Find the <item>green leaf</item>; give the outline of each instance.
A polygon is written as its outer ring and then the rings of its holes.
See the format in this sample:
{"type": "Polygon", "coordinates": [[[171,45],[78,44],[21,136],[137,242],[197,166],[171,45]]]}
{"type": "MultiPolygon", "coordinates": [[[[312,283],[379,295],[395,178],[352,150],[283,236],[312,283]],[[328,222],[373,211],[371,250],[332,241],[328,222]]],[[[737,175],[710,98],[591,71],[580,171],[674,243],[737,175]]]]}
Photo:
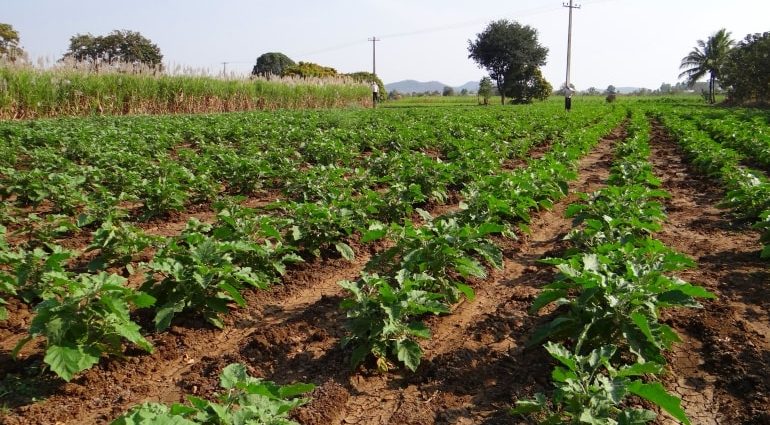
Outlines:
{"type": "Polygon", "coordinates": [[[549,304],[553,302],[565,298],[568,294],[568,290],[557,290],[547,289],[542,291],[534,301],[530,309],[530,313],[534,314],[540,311],[544,307],[549,304]]]}
{"type": "Polygon", "coordinates": [[[481,224],[477,230],[479,236],[486,236],[490,234],[494,234],[501,233],[505,228],[503,225],[495,223],[486,222],[481,224]]]}
{"type": "Polygon", "coordinates": [[[578,370],[577,363],[574,354],[567,349],[562,345],[557,343],[549,342],[544,345],[546,349],[552,357],[559,361],[566,366],[567,366],[570,371],[574,371],[578,370]]]}
{"type": "Polygon", "coordinates": [[[458,273],[459,273],[464,277],[472,276],[482,278],[486,277],[486,271],[484,267],[476,260],[471,258],[464,257],[458,259],[454,261],[454,266],[458,273]]]}
{"type": "Polygon", "coordinates": [[[468,285],[462,283],[456,282],[455,286],[460,292],[464,294],[468,301],[473,301],[475,298],[475,293],[473,289],[473,288],[468,285]]]}
{"type": "Polygon", "coordinates": [[[314,390],[316,386],[312,384],[298,383],[289,385],[281,386],[278,392],[279,397],[284,398],[291,398],[314,390]]]}
{"type": "Polygon", "coordinates": [[[146,308],[151,306],[155,304],[156,298],[146,293],[142,292],[136,292],[131,299],[132,303],[138,308],[146,308]]]}
{"type": "Polygon", "coordinates": [[[379,223],[374,223],[368,227],[370,228],[363,234],[361,241],[362,243],[366,243],[377,240],[381,239],[387,235],[387,228],[383,224],[379,223]]]}
{"type": "Polygon", "coordinates": [[[235,388],[239,382],[244,382],[248,380],[249,376],[246,368],[243,364],[237,363],[233,363],[224,368],[220,376],[220,384],[223,388],[228,389],[235,388]]]}
{"type": "Polygon", "coordinates": [[[353,249],[347,244],[343,242],[337,242],[335,245],[336,250],[342,255],[342,257],[350,261],[354,261],[355,255],[353,249]]]}
{"type": "Polygon", "coordinates": [[[667,392],[661,383],[657,382],[646,384],[638,380],[630,383],[627,387],[628,391],[657,405],[663,409],[685,425],[690,425],[690,422],[684,410],[680,407],[681,401],[679,398],[672,395],[667,392]]]}
{"type": "Polygon", "coordinates": [[[618,417],[618,425],[643,425],[655,420],[657,416],[657,413],[644,409],[630,409],[622,412],[618,417]]]}
{"type": "Polygon", "coordinates": [[[400,341],[396,341],[397,358],[408,368],[414,373],[419,365],[422,355],[422,351],[418,343],[408,339],[400,341]]]}
{"type": "Polygon", "coordinates": [[[637,312],[633,312],[630,316],[632,320],[637,327],[647,339],[651,343],[656,346],[658,346],[657,340],[652,333],[651,327],[649,322],[647,318],[644,314],[637,312]]]}
{"type": "Polygon", "coordinates": [[[126,323],[115,323],[114,328],[117,333],[149,353],[153,352],[153,345],[143,337],[139,332],[140,326],[133,322],[128,322],[126,323]]]}
{"type": "Polygon", "coordinates": [[[50,366],[51,370],[68,383],[76,373],[88,369],[99,361],[99,352],[95,348],[83,347],[60,346],[52,345],[47,348],[44,362],[50,366]]]}

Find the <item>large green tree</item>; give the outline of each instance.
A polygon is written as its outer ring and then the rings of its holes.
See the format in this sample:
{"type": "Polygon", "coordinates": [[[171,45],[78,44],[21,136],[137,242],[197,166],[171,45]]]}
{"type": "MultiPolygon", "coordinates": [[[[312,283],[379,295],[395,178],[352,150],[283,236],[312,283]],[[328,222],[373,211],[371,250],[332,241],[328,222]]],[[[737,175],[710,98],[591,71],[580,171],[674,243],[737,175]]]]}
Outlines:
{"type": "Polygon", "coordinates": [[[697,40],[697,44],[690,53],[681,60],[680,69],[684,70],[679,76],[679,78],[687,77],[688,86],[692,86],[700,79],[708,74],[709,78],[709,99],[710,103],[715,103],[715,93],[716,85],[720,78],[721,73],[734,42],[730,37],[730,32],[723,28],[716,32],[706,40],[697,40]]]}
{"type": "Polygon", "coordinates": [[[762,34],[751,34],[746,36],[730,53],[722,71],[722,85],[727,88],[729,100],[736,103],[749,102],[755,102],[770,103],[770,31],[762,34]]]}
{"type": "Polygon", "coordinates": [[[536,78],[538,67],[545,65],[548,49],[540,45],[537,38],[537,31],[531,27],[503,19],[490,23],[484,31],[478,34],[475,41],[468,40],[469,58],[473,59],[481,67],[487,70],[491,78],[495,80],[501,95],[501,100],[504,105],[507,94],[513,97],[514,102],[527,102],[526,97],[516,97],[528,92],[527,85],[536,78]]]}
{"type": "Polygon", "coordinates": [[[280,76],[286,68],[297,65],[294,61],[284,54],[279,52],[267,52],[258,57],[255,65],[252,70],[252,75],[259,75],[268,76],[273,75],[280,76]]]}
{"type": "Polygon", "coordinates": [[[114,63],[132,63],[136,62],[151,66],[160,65],[163,57],[158,46],[138,32],[126,30],[116,30],[105,36],[94,36],[90,34],[78,34],[70,38],[69,50],[65,53],[64,58],[72,58],[78,61],[86,61],[98,66],[99,62],[114,63]]]}
{"type": "Polygon", "coordinates": [[[14,61],[20,57],[24,57],[24,52],[18,45],[20,40],[18,32],[9,24],[5,23],[0,23],[0,57],[8,58],[10,61],[14,61]]]}

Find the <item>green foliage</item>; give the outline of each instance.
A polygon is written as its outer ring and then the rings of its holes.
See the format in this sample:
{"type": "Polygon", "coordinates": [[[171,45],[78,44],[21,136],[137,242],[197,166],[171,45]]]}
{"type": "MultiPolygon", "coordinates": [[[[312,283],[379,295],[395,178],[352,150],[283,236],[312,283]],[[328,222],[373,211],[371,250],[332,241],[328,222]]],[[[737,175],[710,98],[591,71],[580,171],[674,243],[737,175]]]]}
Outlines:
{"type": "Polygon", "coordinates": [[[729,100],[736,103],[752,102],[770,104],[770,32],[765,32],[761,34],[749,34],[731,50],[722,69],[722,85],[727,88],[729,100]]]}
{"type": "Polygon", "coordinates": [[[99,250],[99,255],[88,264],[89,271],[102,270],[110,266],[123,266],[129,263],[135,255],[152,246],[160,239],[145,234],[140,228],[124,222],[115,222],[110,219],[101,224],[99,228],[92,233],[92,241],[86,249],[86,252],[95,250],[99,250]]]}
{"type": "MultiPolygon", "coordinates": [[[[531,27],[503,19],[491,22],[483,32],[478,34],[475,41],[469,41],[469,57],[489,72],[491,78],[495,80],[502,95],[502,101],[504,105],[506,95],[511,93],[515,102],[519,103],[528,101],[524,95],[528,93],[537,69],[545,64],[548,50],[539,44],[537,38],[537,31],[531,27]]],[[[542,77],[536,83],[541,84],[542,77]]],[[[540,89],[533,92],[539,93],[540,89]]]]}
{"type": "Polygon", "coordinates": [[[524,72],[522,72],[510,77],[506,83],[507,87],[506,95],[510,97],[512,103],[525,104],[531,103],[534,100],[546,100],[553,93],[553,87],[544,77],[539,68],[532,68],[524,72]]]}
{"type": "Polygon", "coordinates": [[[308,402],[307,398],[297,398],[302,394],[314,390],[314,385],[300,383],[282,386],[250,376],[245,366],[237,363],[228,365],[222,372],[219,385],[226,391],[216,396],[216,401],[210,401],[192,396],[187,397],[191,406],[176,404],[170,406],[154,403],[145,403],[134,408],[124,415],[113,421],[112,425],[166,424],[181,425],[203,424],[208,425],[258,425],[262,424],[277,425],[299,425],[288,417],[291,410],[308,402]]]}
{"type": "Polygon", "coordinates": [[[155,301],[153,297],[124,286],[125,278],[103,272],[97,275],[83,274],[71,278],[64,273],[50,273],[51,286],[43,301],[35,307],[35,315],[29,329],[30,336],[20,341],[14,350],[14,356],[31,339],[40,336],[46,339],[46,354],[44,360],[54,372],[64,380],[69,381],[78,373],[96,364],[103,353],[120,356],[122,352],[122,340],[128,341],[151,353],[154,347],[140,334],[140,327],[130,319],[129,314],[131,306],[142,308],[151,306],[155,301]]]}
{"type": "Polygon", "coordinates": [[[483,77],[479,83],[479,87],[478,94],[483,100],[484,105],[487,105],[489,100],[493,93],[493,88],[492,79],[489,77],[483,77]]]}
{"type": "Polygon", "coordinates": [[[570,339],[577,341],[576,352],[580,353],[581,346],[595,347],[609,341],[629,350],[637,356],[640,361],[651,361],[663,363],[662,351],[668,349],[679,339],[671,328],[658,322],[659,309],[663,307],[701,307],[695,298],[714,298],[713,294],[700,287],[694,286],[674,277],[668,277],[664,273],[694,266],[690,260],[666,248],[659,242],[649,239],[640,239],[633,243],[605,245],[593,248],[594,253],[576,254],[568,258],[548,260],[548,263],[556,265],[561,274],[554,283],[548,285],[533,303],[532,311],[537,311],[551,303],[569,306],[568,311],[537,331],[530,344],[542,342],[545,338],[570,339]]]}
{"type": "Polygon", "coordinates": [[[347,311],[348,322],[346,326],[351,333],[342,340],[343,346],[354,345],[351,361],[353,367],[363,362],[370,353],[374,355],[378,369],[383,373],[394,366],[388,358],[396,358],[414,372],[418,366],[423,353],[416,341],[417,338],[430,338],[430,332],[424,324],[413,318],[426,314],[436,314],[445,313],[449,311],[442,301],[443,296],[423,289],[432,285],[432,278],[426,274],[414,275],[402,270],[392,279],[374,274],[363,274],[357,282],[343,281],[338,284],[351,293],[351,297],[344,300],[340,306],[347,311]]]}
{"type": "Polygon", "coordinates": [[[654,412],[644,409],[623,407],[624,400],[630,396],[637,395],[662,408],[684,424],[690,423],[680,405],[680,400],[666,392],[660,384],[647,384],[635,377],[661,373],[663,366],[653,363],[636,363],[615,368],[611,361],[616,352],[616,348],[610,345],[595,349],[585,356],[576,355],[560,344],[548,343],[546,349],[552,357],[562,364],[554,369],[552,376],[556,389],[550,402],[541,394],[537,394],[533,400],[519,400],[511,413],[524,415],[539,414],[539,424],[617,424],[622,425],[645,424],[654,420],[657,416],[654,412]]]}
{"type": "Polygon", "coordinates": [[[277,76],[282,75],[285,69],[297,65],[294,61],[284,54],[279,52],[271,52],[262,54],[258,57],[256,63],[251,72],[252,75],[277,76]]]}
{"type": "Polygon", "coordinates": [[[287,67],[283,70],[282,76],[290,76],[302,78],[314,78],[333,77],[338,75],[336,69],[309,62],[303,62],[301,61],[295,65],[287,67]]]}
{"type": "Polygon", "coordinates": [[[169,241],[167,245],[160,249],[148,266],[150,270],[142,289],[158,299],[155,317],[156,330],[163,330],[169,327],[175,315],[187,310],[192,310],[202,315],[209,322],[218,327],[224,327],[220,316],[229,312],[228,304],[233,303],[243,307],[245,303],[240,291],[248,286],[266,289],[269,283],[251,268],[237,265],[233,258],[255,249],[250,243],[243,241],[222,241],[210,235],[212,227],[192,219],[180,236],[169,241]]]}
{"type": "Polygon", "coordinates": [[[136,62],[151,66],[157,66],[161,64],[163,56],[158,46],[138,32],[126,30],[115,30],[105,36],[94,36],[90,34],[78,34],[70,38],[70,45],[63,58],[72,58],[78,61],[87,61],[97,65],[102,61],[109,64],[116,63],[132,63],[136,62]]]}
{"type": "Polygon", "coordinates": [[[697,46],[681,60],[680,69],[684,70],[678,77],[687,77],[688,86],[692,87],[696,81],[709,74],[709,84],[708,101],[715,104],[715,93],[717,81],[721,79],[722,72],[728,60],[728,55],[734,43],[731,38],[731,33],[727,31],[723,28],[716,32],[705,41],[701,40],[697,40],[697,46]]]}

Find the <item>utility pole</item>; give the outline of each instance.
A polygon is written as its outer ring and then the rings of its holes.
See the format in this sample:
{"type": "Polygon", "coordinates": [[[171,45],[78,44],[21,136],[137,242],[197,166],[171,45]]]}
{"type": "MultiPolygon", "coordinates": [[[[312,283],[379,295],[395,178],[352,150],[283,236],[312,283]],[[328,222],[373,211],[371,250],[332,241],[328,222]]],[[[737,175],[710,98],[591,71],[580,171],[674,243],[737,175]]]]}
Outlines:
{"type": "MultiPolygon", "coordinates": [[[[372,70],[373,70],[372,74],[376,79],[376,42],[381,40],[374,36],[367,40],[372,42],[372,70]]],[[[373,108],[376,108],[376,104],[378,99],[378,94],[373,91],[373,108]]],[[[376,84],[376,80],[373,80],[372,84],[376,84]]]]}
{"type": "Polygon", "coordinates": [[[223,77],[226,77],[227,73],[226,75],[226,67],[229,62],[222,62],[223,68],[223,77]]]}
{"type": "Polygon", "coordinates": [[[566,78],[565,85],[565,109],[570,111],[571,105],[571,94],[572,96],[570,85],[571,57],[572,31],[572,21],[573,9],[578,9],[582,6],[578,5],[573,5],[573,0],[569,0],[569,4],[563,2],[563,6],[569,8],[568,38],[567,53],[566,78]]]}

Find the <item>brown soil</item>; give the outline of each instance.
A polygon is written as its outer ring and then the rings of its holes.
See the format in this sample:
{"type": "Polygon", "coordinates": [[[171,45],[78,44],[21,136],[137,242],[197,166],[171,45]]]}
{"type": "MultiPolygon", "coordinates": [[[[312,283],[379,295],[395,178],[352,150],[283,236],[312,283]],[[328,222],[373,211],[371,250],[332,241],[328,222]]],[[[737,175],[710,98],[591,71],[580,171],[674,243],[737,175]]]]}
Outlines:
{"type": "Polygon", "coordinates": [[[672,195],[666,204],[668,220],[662,231],[656,236],[668,246],[688,255],[697,262],[697,267],[679,275],[687,281],[702,285],[717,295],[717,300],[704,302],[704,308],[699,310],[680,310],[666,315],[668,321],[678,330],[683,341],[670,355],[670,374],[666,379],[668,388],[683,398],[683,406],[694,424],[770,424],[770,325],[770,302],[765,289],[770,277],[769,264],[758,257],[761,247],[757,234],[748,224],[734,220],[728,211],[716,208],[724,195],[720,183],[703,177],[683,160],[683,154],[663,129],[655,125],[653,134],[652,159],[656,174],[662,179],[663,187],[672,195]]]}
{"type": "MultiPolygon", "coordinates": [[[[0,377],[7,374],[0,391],[0,402],[9,408],[0,412],[0,424],[73,424],[106,423],[131,406],[143,401],[183,401],[185,393],[207,397],[218,391],[218,374],[229,362],[245,362],[252,374],[281,383],[299,381],[316,383],[312,401],[294,414],[302,424],[518,424],[518,420],[506,414],[506,407],[539,391],[550,391],[551,360],[542,348],[524,349],[533,330],[548,319],[526,313],[540,288],[555,276],[552,267],[538,263],[540,258],[560,255],[566,247],[563,237],[573,225],[564,216],[565,207],[576,199],[573,194],[550,210],[535,214],[530,233],[518,241],[501,243],[505,253],[505,269],[476,284],[476,300],[456,305],[452,314],[427,320],[434,338],[421,343],[425,355],[416,374],[397,370],[378,375],[370,363],[354,371],[349,368],[349,350],[341,348],[338,341],[345,335],[343,311],[338,307],[344,293],[337,284],[338,279],[355,279],[374,248],[356,247],[356,261],[320,260],[292,270],[282,285],[269,292],[250,292],[246,309],[234,311],[223,332],[190,318],[162,334],[150,336],[157,350],[151,355],[130,351],[124,361],[110,358],[66,385],[39,374],[40,354],[31,354],[14,363],[8,359],[7,346],[0,347],[0,377]]],[[[668,203],[669,221],[659,236],[665,243],[696,258],[700,267],[682,274],[685,279],[704,285],[720,295],[719,301],[706,303],[704,310],[667,313],[664,319],[678,329],[684,341],[670,356],[672,373],[666,378],[667,387],[681,394],[694,423],[768,423],[769,348],[768,307],[758,283],[767,281],[767,265],[758,260],[757,234],[713,206],[722,198],[714,182],[701,180],[681,162],[681,155],[662,134],[656,133],[654,155],[657,171],[674,198],[668,203]]],[[[613,141],[624,136],[618,129],[580,163],[580,180],[571,184],[571,192],[597,190],[608,176],[613,141]]],[[[24,324],[22,319],[2,335],[15,334],[24,324]]]]}

